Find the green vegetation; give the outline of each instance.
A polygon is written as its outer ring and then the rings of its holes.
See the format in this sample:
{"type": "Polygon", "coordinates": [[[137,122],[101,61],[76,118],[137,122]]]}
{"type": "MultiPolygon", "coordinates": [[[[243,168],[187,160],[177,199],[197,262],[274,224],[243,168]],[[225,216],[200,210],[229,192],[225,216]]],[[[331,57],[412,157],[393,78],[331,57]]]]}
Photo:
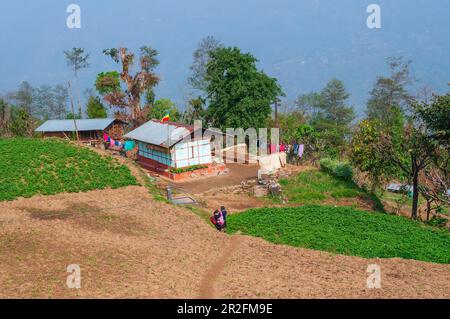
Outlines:
{"type": "MultiPolygon", "coordinates": [[[[351,181],[344,180],[331,176],[324,172],[313,170],[300,173],[294,177],[287,179],[281,179],[279,182],[283,189],[283,193],[288,199],[290,203],[297,204],[316,204],[328,200],[337,200],[343,198],[354,198],[359,197],[366,200],[371,199],[376,210],[383,211],[382,205],[378,198],[363,191],[355,184],[351,181]]],[[[272,199],[277,200],[277,198],[272,199]]]]}
{"type": "Polygon", "coordinates": [[[170,168],[169,170],[171,173],[178,174],[186,172],[188,172],[200,169],[204,169],[208,167],[209,166],[201,165],[195,165],[191,166],[182,168],[170,168]]]}
{"type": "Polygon", "coordinates": [[[170,121],[171,121],[175,122],[179,120],[181,115],[175,103],[171,101],[172,100],[165,98],[161,98],[163,99],[156,100],[153,105],[148,114],[148,119],[155,119],[160,120],[167,114],[171,115],[170,116],[170,121]]]}
{"type": "Polygon", "coordinates": [[[101,118],[107,118],[108,115],[105,107],[98,96],[90,96],[87,104],[87,108],[86,113],[87,111],[88,118],[92,119],[101,118]]]}
{"type": "Polygon", "coordinates": [[[335,177],[341,179],[348,181],[352,181],[353,173],[352,168],[349,163],[345,162],[341,162],[329,158],[325,158],[320,161],[320,166],[322,170],[335,177]]]}
{"type": "Polygon", "coordinates": [[[446,231],[423,225],[418,222],[401,217],[392,215],[362,211],[347,207],[339,207],[310,205],[292,208],[270,208],[254,209],[228,217],[228,227],[231,234],[240,231],[249,235],[260,237],[272,242],[348,255],[353,255],[368,258],[387,258],[396,257],[448,264],[450,260],[450,234],[446,231]]]}
{"type": "Polygon", "coordinates": [[[136,180],[127,167],[120,164],[117,160],[110,157],[103,157],[88,149],[74,146],[63,140],[53,139],[42,140],[38,139],[0,139],[0,172],[0,200],[12,200],[18,197],[30,197],[36,194],[49,195],[64,192],[78,192],[96,189],[103,189],[108,187],[117,188],[129,185],[137,185],[136,180]]]}

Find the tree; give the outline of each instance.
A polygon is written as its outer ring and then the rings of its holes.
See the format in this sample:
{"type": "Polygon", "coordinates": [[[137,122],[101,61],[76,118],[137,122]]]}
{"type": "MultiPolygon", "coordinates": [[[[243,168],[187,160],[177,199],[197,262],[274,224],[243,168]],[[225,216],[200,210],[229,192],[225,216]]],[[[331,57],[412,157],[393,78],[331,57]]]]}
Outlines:
{"type": "Polygon", "coordinates": [[[92,119],[99,118],[106,118],[107,116],[107,112],[105,107],[98,96],[90,96],[88,100],[87,107],[87,112],[88,118],[92,119]]]}
{"type": "Polygon", "coordinates": [[[320,93],[316,92],[310,92],[308,93],[299,95],[297,99],[295,100],[295,104],[297,111],[303,114],[305,115],[303,116],[311,117],[315,116],[319,107],[322,103],[321,101],[322,97],[320,93]]]}
{"type": "Polygon", "coordinates": [[[174,102],[173,103],[170,99],[164,98],[156,101],[155,102],[148,115],[149,119],[155,119],[160,120],[167,114],[171,115],[170,116],[171,121],[178,121],[181,115],[176,106],[174,102]]]}
{"type": "Polygon", "coordinates": [[[407,176],[409,181],[412,182],[413,189],[411,219],[417,219],[418,215],[419,181],[419,174],[431,163],[431,159],[436,148],[431,144],[423,133],[422,129],[415,127],[413,123],[409,122],[404,128],[400,142],[395,142],[391,135],[385,134],[382,135],[381,140],[385,147],[382,149],[383,155],[407,176]]]}
{"type": "Polygon", "coordinates": [[[52,115],[52,118],[59,119],[64,119],[66,116],[67,111],[68,89],[64,86],[60,84],[58,85],[57,85],[53,88],[54,102],[52,105],[52,109],[50,111],[52,115]]]}
{"type": "Polygon", "coordinates": [[[66,119],[68,120],[77,119],[81,119],[81,116],[78,114],[73,114],[72,112],[68,112],[66,115],[66,119]]]}
{"type": "Polygon", "coordinates": [[[35,110],[33,108],[33,102],[34,88],[26,81],[25,81],[20,84],[18,89],[17,91],[10,94],[12,102],[17,106],[24,109],[31,115],[31,114],[35,114],[35,110]]]}
{"type": "MultiPolygon", "coordinates": [[[[288,113],[280,113],[278,117],[278,123],[280,131],[280,135],[281,141],[288,143],[299,140],[301,136],[299,134],[299,128],[306,124],[306,118],[302,113],[295,111],[288,113]]],[[[268,122],[268,127],[274,127],[276,123],[274,119],[270,118],[268,122]]]]}
{"type": "Polygon", "coordinates": [[[206,118],[207,112],[204,107],[206,100],[199,96],[198,98],[190,99],[188,103],[188,106],[186,110],[183,115],[183,121],[188,124],[192,125],[197,120],[202,121],[202,125],[206,125],[206,118]]]}
{"type": "Polygon", "coordinates": [[[424,134],[430,145],[434,145],[436,151],[432,154],[430,166],[424,168],[423,173],[419,176],[421,184],[419,187],[419,192],[427,200],[427,222],[432,210],[436,211],[445,206],[450,207],[450,196],[448,192],[450,184],[450,94],[439,96],[434,94],[430,100],[426,99],[420,103],[413,104],[414,118],[421,126],[425,127],[424,134]]]}
{"type": "Polygon", "coordinates": [[[150,105],[151,106],[153,105],[155,101],[155,97],[156,97],[153,89],[148,89],[145,94],[145,99],[146,105],[150,105]]]}
{"type": "Polygon", "coordinates": [[[34,89],[33,100],[33,107],[35,116],[42,119],[48,119],[52,118],[52,114],[51,110],[55,109],[55,105],[54,92],[52,87],[48,85],[42,85],[34,89]]]}
{"type": "Polygon", "coordinates": [[[346,105],[347,101],[350,96],[351,95],[347,92],[343,82],[335,78],[327,83],[325,87],[322,91],[320,95],[320,103],[318,106],[322,118],[330,122],[334,122],[336,126],[342,125],[347,127],[354,118],[354,112],[352,107],[346,105]]]}
{"type": "Polygon", "coordinates": [[[410,67],[411,61],[404,61],[402,57],[387,57],[387,63],[391,72],[390,76],[386,77],[381,76],[377,77],[375,85],[370,94],[371,96],[367,104],[367,116],[371,119],[376,119],[385,126],[390,126],[394,107],[400,107],[404,112],[408,107],[414,98],[408,93],[407,88],[414,80],[410,75],[410,67]]]}
{"type": "Polygon", "coordinates": [[[194,89],[199,90],[205,92],[208,84],[205,78],[207,71],[207,65],[210,60],[210,53],[215,50],[219,48],[223,48],[223,44],[212,36],[210,35],[203,39],[202,39],[193,55],[193,62],[190,68],[192,74],[188,77],[188,82],[194,89]]]}
{"type": "Polygon", "coordinates": [[[36,122],[32,118],[25,108],[17,107],[13,107],[11,114],[11,130],[14,136],[18,136],[22,137],[27,136],[32,136],[34,130],[36,126],[36,122]]]}
{"type": "MultiPolygon", "coordinates": [[[[89,54],[85,53],[84,49],[80,48],[72,48],[72,50],[68,51],[64,51],[65,56],[67,65],[72,68],[76,81],[78,81],[78,75],[80,70],[84,69],[89,67],[88,58],[89,60],[89,54]]],[[[77,90],[77,101],[79,112],[80,115],[81,113],[81,108],[79,88],[77,90]]]]}
{"type": "Polygon", "coordinates": [[[8,103],[2,98],[0,98],[0,136],[8,136],[10,131],[10,107],[8,103]]]}
{"type": "Polygon", "coordinates": [[[134,76],[130,74],[133,63],[135,58],[135,54],[129,52],[127,48],[114,48],[103,50],[104,54],[111,57],[115,63],[122,63],[122,69],[120,75],[117,71],[101,73],[97,76],[96,85],[97,90],[110,105],[119,109],[116,115],[124,120],[129,122],[133,127],[137,127],[147,119],[150,107],[141,106],[141,98],[143,94],[158,84],[159,80],[154,71],[159,62],[156,58],[157,51],[149,47],[144,46],[140,48],[140,70],[134,76]],[[125,90],[121,89],[120,80],[125,86],[125,90]]]}
{"type": "Polygon", "coordinates": [[[256,65],[257,59],[248,53],[244,54],[236,47],[232,48],[220,48],[210,52],[210,60],[207,65],[207,71],[205,79],[208,84],[206,89],[209,101],[208,114],[213,126],[223,129],[230,127],[246,129],[250,127],[256,128],[263,127],[271,113],[271,106],[276,100],[283,93],[275,78],[271,78],[261,71],[257,70],[256,65]]]}
{"type": "Polygon", "coordinates": [[[350,95],[347,91],[342,81],[335,79],[331,79],[326,85],[322,91],[318,94],[310,93],[308,99],[311,106],[316,109],[311,119],[311,123],[317,132],[318,137],[323,141],[324,150],[328,155],[333,157],[342,155],[346,140],[350,133],[350,125],[355,116],[352,107],[347,105],[347,101],[350,95]]]}
{"type": "Polygon", "coordinates": [[[382,125],[376,120],[365,119],[359,123],[352,137],[350,151],[350,163],[362,172],[367,173],[369,177],[371,186],[371,192],[375,193],[377,187],[381,185],[383,180],[388,178],[394,175],[395,171],[391,161],[383,155],[382,149],[384,146],[381,141],[382,125]]]}

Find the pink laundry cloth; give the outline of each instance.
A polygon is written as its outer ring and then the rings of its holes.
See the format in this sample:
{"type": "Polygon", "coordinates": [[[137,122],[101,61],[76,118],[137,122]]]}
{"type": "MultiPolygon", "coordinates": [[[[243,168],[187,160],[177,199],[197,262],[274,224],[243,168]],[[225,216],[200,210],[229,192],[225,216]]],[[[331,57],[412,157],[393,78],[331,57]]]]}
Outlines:
{"type": "Polygon", "coordinates": [[[270,144],[270,153],[273,154],[271,153],[276,153],[277,151],[277,145],[273,144],[270,144]]]}
{"type": "Polygon", "coordinates": [[[285,146],[286,145],[282,144],[280,146],[280,152],[284,152],[285,150],[285,146]]]}
{"type": "Polygon", "coordinates": [[[115,146],[115,142],[111,137],[110,139],[110,146],[113,147],[115,146]]]}
{"type": "Polygon", "coordinates": [[[108,142],[108,135],[105,133],[103,133],[103,138],[104,142],[108,142]]]}

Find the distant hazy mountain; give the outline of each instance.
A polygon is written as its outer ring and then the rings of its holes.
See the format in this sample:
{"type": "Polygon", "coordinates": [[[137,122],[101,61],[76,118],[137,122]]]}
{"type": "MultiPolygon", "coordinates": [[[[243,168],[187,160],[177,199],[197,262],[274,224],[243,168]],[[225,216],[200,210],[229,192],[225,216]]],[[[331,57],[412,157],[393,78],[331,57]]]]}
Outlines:
{"type": "Polygon", "coordinates": [[[255,55],[260,60],[259,67],[278,79],[286,92],[288,100],[293,100],[298,94],[321,89],[330,78],[336,77],[344,81],[352,95],[351,102],[361,115],[376,75],[386,74],[384,59],[391,55],[401,55],[413,61],[413,72],[420,81],[415,86],[429,85],[439,92],[446,91],[450,76],[450,24],[448,20],[450,1],[404,0],[229,0],[192,0],[188,1],[146,0],[117,1],[99,0],[94,1],[80,0],[70,1],[80,5],[82,10],[82,29],[75,30],[66,28],[66,7],[70,2],[46,0],[37,1],[5,0],[0,5],[0,93],[14,89],[25,79],[34,85],[62,83],[70,79],[71,73],[65,65],[63,51],[75,47],[82,47],[91,53],[91,68],[81,74],[80,83],[83,89],[92,86],[97,73],[118,67],[100,52],[105,48],[123,45],[135,50],[143,44],[159,49],[161,64],[157,70],[163,80],[156,90],[157,98],[166,97],[173,99],[181,108],[189,92],[186,83],[193,52],[201,38],[212,34],[227,45],[236,46],[255,55]],[[366,8],[372,2],[381,6],[382,29],[367,29],[366,22],[368,15],[366,8]]]}

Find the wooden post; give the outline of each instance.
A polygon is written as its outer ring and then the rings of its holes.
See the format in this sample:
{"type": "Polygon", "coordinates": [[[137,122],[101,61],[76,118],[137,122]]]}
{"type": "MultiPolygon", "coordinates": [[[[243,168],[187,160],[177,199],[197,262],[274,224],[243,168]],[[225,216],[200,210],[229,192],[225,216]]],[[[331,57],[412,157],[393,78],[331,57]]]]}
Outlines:
{"type": "Polygon", "coordinates": [[[76,133],[77,141],[79,141],[79,137],[78,130],[76,122],[76,115],[74,111],[73,96],[72,97],[71,83],[69,79],[68,84],[69,95],[70,97],[71,109],[73,117],[75,131],[76,133]]]}

